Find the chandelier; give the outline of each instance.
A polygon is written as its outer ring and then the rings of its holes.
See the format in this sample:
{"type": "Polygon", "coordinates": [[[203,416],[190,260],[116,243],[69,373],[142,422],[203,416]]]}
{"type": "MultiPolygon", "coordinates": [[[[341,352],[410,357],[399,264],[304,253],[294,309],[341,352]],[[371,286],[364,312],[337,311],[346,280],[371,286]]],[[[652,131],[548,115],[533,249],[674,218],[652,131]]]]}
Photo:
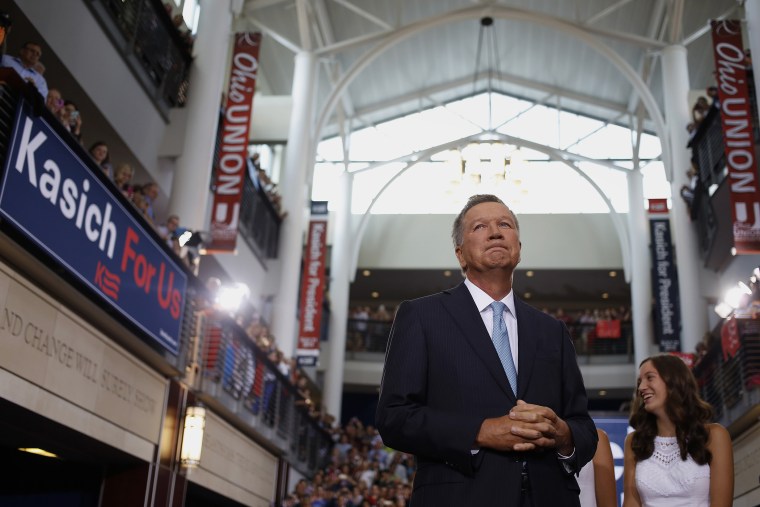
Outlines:
{"type": "Polygon", "coordinates": [[[444,156],[450,171],[452,183],[456,186],[467,187],[467,191],[478,185],[503,186],[508,182],[511,187],[521,185],[520,171],[525,168],[525,162],[519,147],[503,142],[503,136],[495,132],[493,122],[492,83],[494,74],[498,69],[499,57],[495,34],[493,30],[493,18],[487,16],[480,19],[480,23],[473,81],[473,96],[477,91],[476,87],[480,74],[479,70],[483,53],[485,53],[486,94],[487,98],[487,123],[479,139],[447,152],[444,156]]]}
{"type": "Polygon", "coordinates": [[[459,149],[449,150],[444,156],[449,169],[452,183],[456,185],[473,186],[490,184],[501,185],[508,183],[512,185],[520,185],[522,180],[520,173],[527,168],[522,152],[517,146],[494,140],[474,141],[459,149]]]}

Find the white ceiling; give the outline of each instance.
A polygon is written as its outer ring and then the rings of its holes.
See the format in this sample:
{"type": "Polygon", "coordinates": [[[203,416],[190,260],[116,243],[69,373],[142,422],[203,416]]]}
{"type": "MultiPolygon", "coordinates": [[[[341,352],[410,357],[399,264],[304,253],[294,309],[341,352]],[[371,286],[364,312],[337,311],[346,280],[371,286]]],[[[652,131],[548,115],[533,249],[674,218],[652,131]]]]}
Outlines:
{"type": "MultiPolygon", "coordinates": [[[[264,35],[261,49],[259,81],[265,94],[290,95],[296,51],[309,49],[317,53],[320,63],[317,110],[321,112],[331,93],[355,64],[365,66],[351,82],[340,103],[353,130],[486,90],[490,72],[493,90],[628,126],[638,104],[633,86],[602,52],[613,51],[642,78],[662,109],[662,89],[659,50],[675,41],[687,47],[691,89],[702,90],[714,83],[709,21],[716,18],[744,18],[743,10],[738,0],[506,0],[496,1],[450,0],[246,0],[237,29],[262,31],[264,35]],[[488,30],[497,38],[490,67],[484,43],[480,64],[476,65],[480,21],[485,15],[494,18],[494,23],[488,30]]],[[[338,128],[333,117],[321,134],[335,134],[338,128]]]]}

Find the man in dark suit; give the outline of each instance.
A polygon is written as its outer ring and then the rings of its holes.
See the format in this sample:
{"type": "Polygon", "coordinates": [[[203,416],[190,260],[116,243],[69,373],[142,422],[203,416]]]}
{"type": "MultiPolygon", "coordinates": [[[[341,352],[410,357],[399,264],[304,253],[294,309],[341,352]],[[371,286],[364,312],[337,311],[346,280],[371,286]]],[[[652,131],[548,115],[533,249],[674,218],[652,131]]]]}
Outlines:
{"type": "Polygon", "coordinates": [[[376,419],[376,423],[386,446],[416,455],[417,465],[411,507],[526,506],[579,506],[578,489],[574,474],[593,457],[598,436],[588,412],[585,389],[566,325],[515,298],[512,289],[513,272],[520,260],[519,224],[513,212],[495,195],[472,196],[455,221],[452,234],[456,254],[467,280],[458,286],[441,293],[402,303],[397,310],[388,346],[376,419]]]}

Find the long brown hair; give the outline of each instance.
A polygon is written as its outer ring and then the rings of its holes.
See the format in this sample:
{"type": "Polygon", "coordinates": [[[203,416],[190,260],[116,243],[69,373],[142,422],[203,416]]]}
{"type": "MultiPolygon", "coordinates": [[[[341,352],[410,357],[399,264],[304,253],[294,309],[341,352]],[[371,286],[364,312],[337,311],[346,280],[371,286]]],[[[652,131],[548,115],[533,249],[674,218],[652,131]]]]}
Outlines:
{"type": "MultiPolygon", "coordinates": [[[[666,354],[660,354],[648,358],[641,362],[640,367],[646,362],[650,361],[666,385],[667,395],[665,410],[667,415],[675,426],[681,459],[686,460],[688,454],[699,465],[709,464],[712,457],[707,445],[709,434],[707,424],[712,420],[713,412],[712,407],[700,397],[697,382],[687,365],[677,356],[666,354]]],[[[650,457],[654,450],[654,440],[657,435],[657,424],[655,415],[646,411],[637,385],[634,394],[629,423],[636,430],[632,437],[631,445],[636,461],[641,461],[650,457]]]]}

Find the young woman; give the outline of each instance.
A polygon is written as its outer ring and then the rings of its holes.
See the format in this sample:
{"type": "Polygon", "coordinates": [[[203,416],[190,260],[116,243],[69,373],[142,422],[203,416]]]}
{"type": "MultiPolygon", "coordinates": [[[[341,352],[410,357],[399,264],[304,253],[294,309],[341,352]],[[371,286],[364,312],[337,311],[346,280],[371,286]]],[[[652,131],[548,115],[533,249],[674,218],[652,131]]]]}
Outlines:
{"type": "Polygon", "coordinates": [[[641,363],[629,421],[635,431],[629,434],[625,443],[624,478],[624,507],[680,507],[727,507],[732,505],[733,497],[734,473],[731,440],[727,430],[719,424],[711,423],[712,409],[700,396],[695,378],[684,362],[676,356],[663,354],[648,358],[641,363]]]}
{"type": "Polygon", "coordinates": [[[110,162],[110,158],[108,146],[104,141],[97,141],[90,147],[89,152],[93,159],[110,180],[113,180],[114,175],[112,166],[110,162]]]}

